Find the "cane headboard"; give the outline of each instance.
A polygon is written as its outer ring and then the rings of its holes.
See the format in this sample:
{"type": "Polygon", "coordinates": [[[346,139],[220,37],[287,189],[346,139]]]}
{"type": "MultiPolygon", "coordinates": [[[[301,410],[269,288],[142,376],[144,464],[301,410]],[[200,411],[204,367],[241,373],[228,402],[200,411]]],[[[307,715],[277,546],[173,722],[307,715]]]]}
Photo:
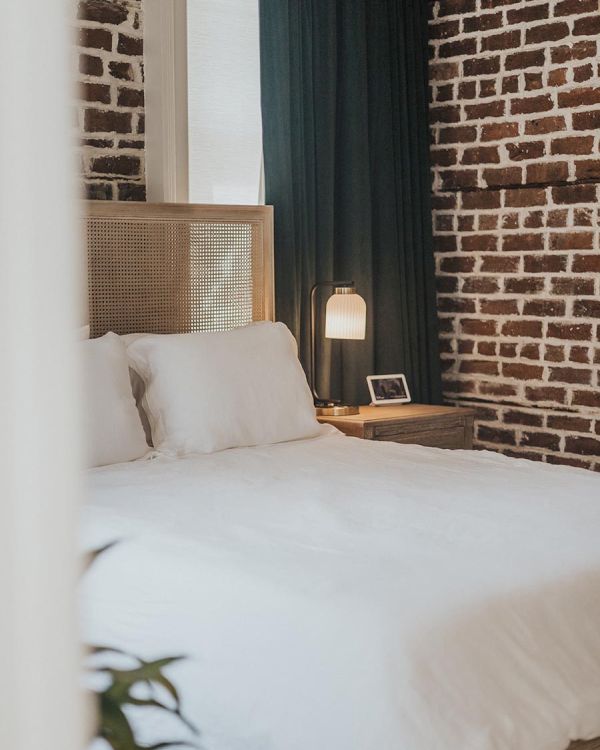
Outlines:
{"type": "Polygon", "coordinates": [[[136,332],[173,333],[208,330],[226,330],[255,321],[274,320],[273,262],[273,212],[271,206],[230,206],[90,201],[86,204],[85,230],[87,239],[88,284],[90,337],[98,337],[109,331],[121,334],[136,332]]]}

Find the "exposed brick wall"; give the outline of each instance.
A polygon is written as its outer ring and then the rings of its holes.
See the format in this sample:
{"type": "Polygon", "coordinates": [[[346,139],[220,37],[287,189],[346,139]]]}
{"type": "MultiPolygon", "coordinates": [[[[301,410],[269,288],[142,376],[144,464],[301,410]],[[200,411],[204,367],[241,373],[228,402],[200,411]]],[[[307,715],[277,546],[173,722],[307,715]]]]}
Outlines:
{"type": "Polygon", "coordinates": [[[600,9],[598,0],[439,0],[430,3],[433,192],[441,338],[445,398],[452,402],[477,406],[476,446],[552,463],[566,463],[600,470],[600,239],[599,235],[600,163],[600,9]]]}
{"type": "Polygon", "coordinates": [[[120,200],[145,200],[144,127],[144,80],[142,24],[142,0],[83,0],[77,3],[77,60],[79,84],[79,101],[77,110],[81,173],[86,197],[91,199],[120,200]]]}

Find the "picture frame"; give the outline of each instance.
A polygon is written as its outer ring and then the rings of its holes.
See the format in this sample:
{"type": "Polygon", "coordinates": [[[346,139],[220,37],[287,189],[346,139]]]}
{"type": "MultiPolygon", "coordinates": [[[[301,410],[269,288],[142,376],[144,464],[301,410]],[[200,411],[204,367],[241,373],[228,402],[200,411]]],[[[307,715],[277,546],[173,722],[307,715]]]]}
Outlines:
{"type": "Polygon", "coordinates": [[[376,375],[367,376],[367,383],[371,398],[371,405],[377,406],[395,404],[406,404],[412,401],[405,375],[401,373],[396,374],[376,375]]]}

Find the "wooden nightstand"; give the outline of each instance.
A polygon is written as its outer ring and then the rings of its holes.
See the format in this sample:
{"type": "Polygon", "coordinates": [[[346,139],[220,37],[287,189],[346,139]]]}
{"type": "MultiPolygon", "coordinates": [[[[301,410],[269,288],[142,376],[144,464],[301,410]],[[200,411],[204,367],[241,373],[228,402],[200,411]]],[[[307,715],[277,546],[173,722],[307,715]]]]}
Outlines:
{"type": "Polygon", "coordinates": [[[389,441],[452,449],[472,449],[474,410],[466,408],[412,404],[405,405],[373,406],[362,406],[358,415],[339,417],[318,417],[319,422],[331,424],[348,435],[365,439],[389,441]]]}

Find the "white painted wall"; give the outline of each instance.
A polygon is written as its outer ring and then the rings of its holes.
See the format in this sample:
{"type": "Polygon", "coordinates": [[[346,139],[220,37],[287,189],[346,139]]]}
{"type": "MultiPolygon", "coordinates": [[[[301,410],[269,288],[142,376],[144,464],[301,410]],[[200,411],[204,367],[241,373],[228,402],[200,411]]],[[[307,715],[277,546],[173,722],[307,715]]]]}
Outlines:
{"type": "Polygon", "coordinates": [[[77,556],[76,551],[76,507],[81,497],[77,419],[78,383],[75,356],[75,330],[77,323],[77,257],[81,252],[75,233],[72,90],[69,76],[73,3],[66,0],[4,2],[0,38],[0,99],[3,103],[0,128],[0,747],[12,750],[80,750],[83,745],[76,607],[77,556]]]}

